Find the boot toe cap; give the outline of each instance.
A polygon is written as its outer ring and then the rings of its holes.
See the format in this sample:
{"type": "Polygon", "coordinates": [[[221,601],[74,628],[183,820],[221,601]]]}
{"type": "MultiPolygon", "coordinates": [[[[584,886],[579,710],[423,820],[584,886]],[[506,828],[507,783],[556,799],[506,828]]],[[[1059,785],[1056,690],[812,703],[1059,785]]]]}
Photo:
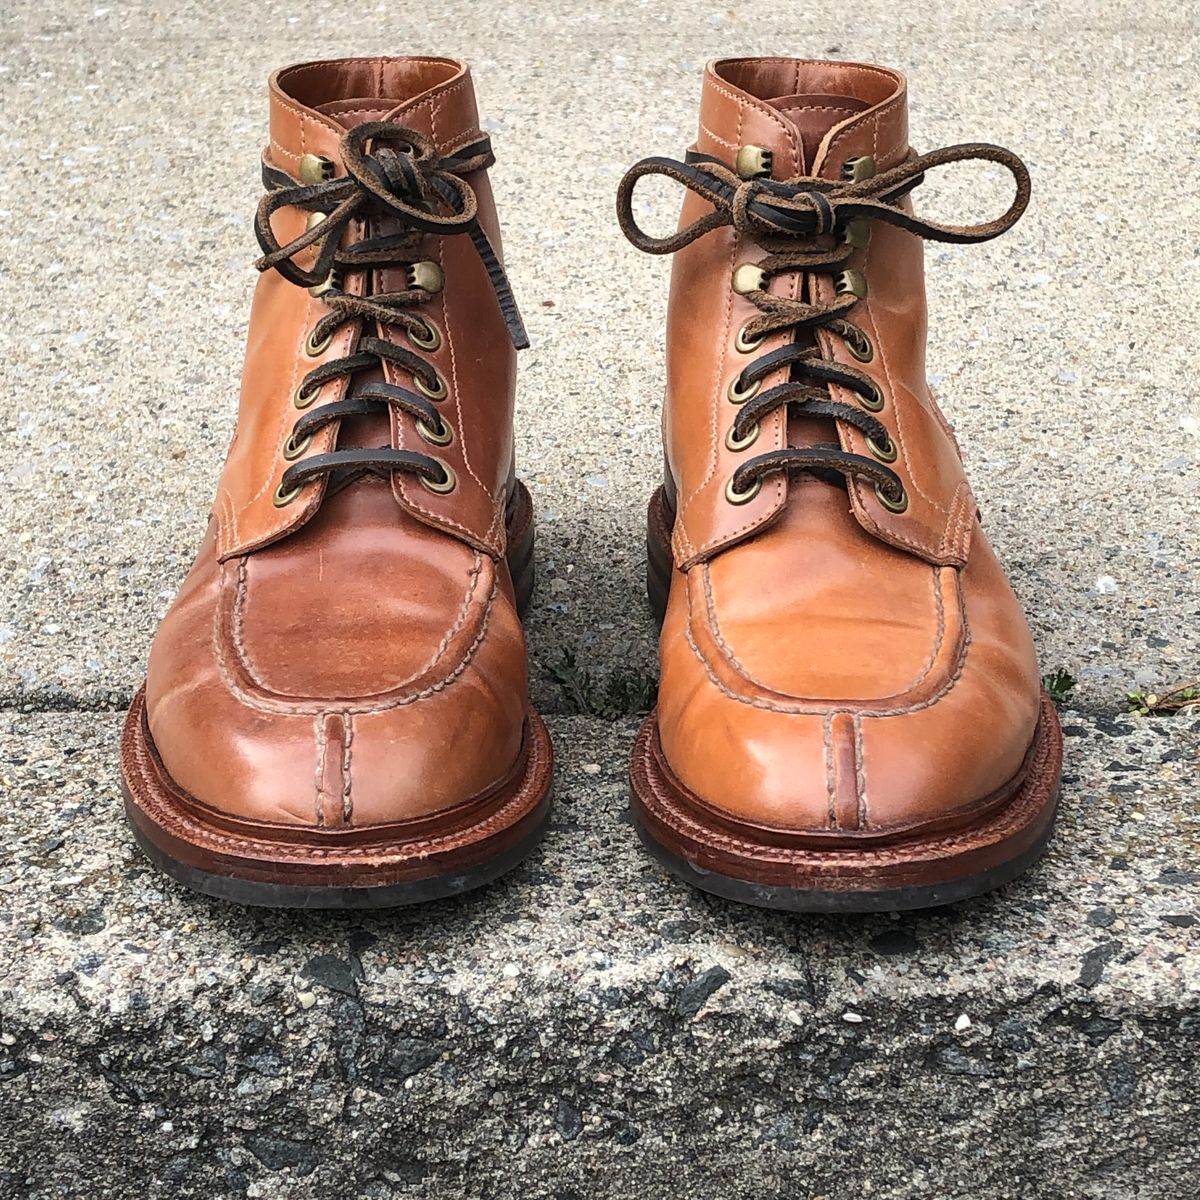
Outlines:
{"type": "Polygon", "coordinates": [[[839,835],[854,841],[901,837],[969,820],[1017,782],[1035,736],[1039,706],[1037,695],[988,697],[986,688],[968,688],[911,712],[881,713],[868,709],[804,713],[748,708],[717,692],[707,705],[694,698],[680,711],[668,703],[659,707],[660,735],[665,760],[681,785],[722,821],[754,830],[831,841],[839,835]]]}
{"type": "Polygon", "coordinates": [[[977,639],[963,638],[960,652],[949,657],[910,694],[868,699],[812,700],[771,691],[740,675],[728,657],[705,656],[699,640],[665,654],[658,715],[662,753],[679,783],[727,822],[826,842],[841,837],[856,841],[906,836],[922,829],[967,821],[1018,778],[1034,738],[1041,704],[1032,645],[977,639]]]}
{"type": "MultiPolygon", "coordinates": [[[[389,656],[388,630],[375,640],[379,678],[388,685],[373,693],[360,687],[357,695],[299,695],[267,687],[245,652],[246,636],[224,635],[219,617],[215,632],[206,637],[202,625],[212,625],[212,605],[180,605],[165,622],[152,650],[147,689],[148,734],[167,774],[183,794],[224,819],[270,825],[356,829],[428,821],[486,795],[510,777],[522,751],[527,715],[523,639],[514,607],[504,589],[489,587],[440,638],[415,626],[399,653],[405,661],[414,658],[413,638],[429,642],[425,669],[399,674],[389,656]]],[[[355,674],[363,678],[361,643],[355,649],[355,674]]],[[[310,663],[304,672],[311,678],[321,667],[310,663]]],[[[304,642],[296,641],[296,655],[305,653],[304,642]]]]}

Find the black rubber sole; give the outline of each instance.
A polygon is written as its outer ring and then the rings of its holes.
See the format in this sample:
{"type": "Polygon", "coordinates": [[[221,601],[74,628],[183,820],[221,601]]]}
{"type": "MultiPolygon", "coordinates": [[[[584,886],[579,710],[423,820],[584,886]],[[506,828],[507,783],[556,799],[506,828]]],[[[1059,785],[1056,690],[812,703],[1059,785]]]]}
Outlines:
{"type": "Polygon", "coordinates": [[[359,910],[410,906],[446,899],[486,886],[514,868],[538,846],[549,824],[552,793],[546,797],[543,816],[529,835],[503,853],[466,872],[440,875],[388,885],[369,887],[342,887],[295,885],[256,881],[203,871],[181,862],[167,854],[147,838],[137,826],[130,822],[131,830],[139,847],[152,864],[183,886],[207,896],[247,906],[309,910],[359,910]]]}
{"type": "Polygon", "coordinates": [[[648,831],[635,814],[635,826],[642,844],[655,860],[681,881],[724,899],[763,908],[792,912],[839,914],[907,911],[939,907],[970,899],[1004,886],[1022,874],[1042,856],[1053,833],[1054,819],[1050,822],[1044,834],[1022,854],[989,870],[946,883],[895,888],[878,891],[824,891],[755,883],[705,870],[679,857],[661,845],[648,831]]]}

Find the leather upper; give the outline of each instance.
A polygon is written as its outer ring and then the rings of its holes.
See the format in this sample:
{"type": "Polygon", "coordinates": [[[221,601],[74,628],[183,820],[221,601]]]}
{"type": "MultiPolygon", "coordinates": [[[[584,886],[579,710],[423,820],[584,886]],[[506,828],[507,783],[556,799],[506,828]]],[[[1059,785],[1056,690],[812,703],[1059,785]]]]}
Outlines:
{"type": "MultiPolygon", "coordinates": [[[[899,453],[892,464],[909,497],[906,512],[890,512],[871,487],[851,478],[845,487],[811,475],[772,474],[749,503],[730,504],[725,485],[747,455],[835,440],[846,450],[867,455],[864,433],[846,423],[776,410],[764,419],[752,450],[730,449],[725,437],[737,412],[726,391],[750,359],[736,347],[737,330],[759,310],[730,287],[733,268],[766,252],[726,226],[709,232],[674,255],[668,328],[664,439],[676,510],[672,549],[676,566],[661,643],[662,675],[657,719],[663,750],[679,780],[723,819],[760,828],[856,842],[964,820],[1014,780],[1033,738],[1039,703],[1038,671],[1027,623],[982,531],[954,438],[926,384],[923,249],[918,236],[872,221],[870,243],[849,262],[870,284],[850,318],[870,336],[875,356],[865,364],[853,359],[844,339],[825,329],[817,334],[824,355],[868,373],[885,401],[877,415],[899,453]]],[[[739,148],[750,143],[773,151],[773,178],[810,174],[836,180],[847,158],[871,154],[882,171],[908,155],[905,82],[899,74],[868,66],[775,59],[712,62],[705,72],[696,150],[733,165],[739,148]]],[[[771,281],[775,293],[833,299],[831,276],[791,272],[771,281]]],[[[688,193],[680,226],[703,214],[704,201],[688,193]]],[[[754,351],[755,357],[791,340],[786,330],[754,351]]],[[[762,381],[764,389],[787,378],[787,368],[762,381]]],[[[854,399],[835,386],[833,400],[854,399]]]]}
{"type": "MultiPolygon", "coordinates": [[[[282,451],[299,413],[292,399],[303,376],[321,362],[351,353],[359,329],[346,325],[320,357],[304,350],[310,330],[327,311],[322,300],[270,269],[260,276],[251,312],[237,428],[203,545],[153,644],[147,680],[147,713],[154,745],[173,781],[195,800],[230,821],[334,830],[419,821],[470,802],[511,777],[522,755],[527,685],[524,643],[506,560],[505,507],[511,475],[515,353],[483,265],[468,236],[426,236],[421,253],[444,268],[445,289],[419,310],[443,335],[437,351],[419,351],[448,384],[438,409],[454,438],[431,452],[452,467],[458,483],[447,495],[434,494],[410,474],[360,475],[340,484],[310,483],[293,503],[279,507],[272,498],[288,465],[282,451]]],[[[444,155],[480,136],[471,79],[464,64],[445,59],[405,58],[309,63],[279,71],[271,80],[268,164],[296,177],[301,154],[323,154],[341,171],[337,145],[348,126],[383,118],[426,134],[444,155]]],[[[347,418],[318,432],[306,455],[346,446],[389,446],[430,451],[405,413],[347,418]]],[[[485,171],[466,177],[478,199],[480,224],[498,249],[498,223],[485,171]]],[[[284,241],[304,230],[305,213],[285,207],[274,219],[284,241]]],[[[344,397],[350,384],[345,378],[324,384],[313,407],[344,397]]],[[[389,361],[374,376],[412,388],[408,374],[389,361]]],[[[396,290],[395,270],[375,270],[374,290],[396,290]]],[[[408,346],[401,330],[382,330],[381,335],[408,346]]],[[[362,290],[362,278],[349,277],[344,290],[362,290]]]]}
{"type": "MultiPolygon", "coordinates": [[[[451,389],[444,408],[455,427],[456,440],[438,454],[455,469],[460,483],[449,496],[435,496],[410,477],[396,474],[393,484],[398,500],[415,517],[494,554],[504,552],[504,488],[511,470],[516,358],[483,266],[469,237],[429,238],[430,258],[442,266],[449,285],[420,311],[443,331],[452,330],[437,351],[422,355],[439,370],[451,389]]],[[[263,545],[304,523],[319,508],[323,489],[311,486],[295,504],[279,509],[271,500],[287,466],[281,451],[297,415],[291,400],[302,377],[316,365],[351,353],[358,335],[351,326],[340,331],[321,355],[312,358],[303,351],[307,335],[326,310],[322,302],[270,270],[259,279],[251,313],[237,430],[217,493],[218,551],[223,558],[263,545]]],[[[348,127],[372,120],[392,120],[431,138],[444,155],[480,138],[473,85],[465,63],[435,58],[383,58],[307,63],[279,70],[270,81],[270,139],[263,161],[295,176],[302,154],[323,155],[342,174],[338,143],[348,127]]],[[[473,172],[466,179],[479,199],[480,221],[493,245],[499,247],[498,220],[486,172],[473,172]]],[[[283,241],[302,233],[306,217],[301,209],[284,209],[274,219],[283,241]]],[[[410,422],[393,421],[392,444],[398,448],[421,448],[410,422]]],[[[334,424],[316,435],[310,454],[331,450],[339,432],[334,424]]],[[[329,404],[345,395],[346,383],[325,385],[316,403],[329,404]]],[[[395,271],[380,271],[375,282],[379,291],[398,286],[395,271]]],[[[406,378],[389,364],[384,371],[388,383],[405,383],[406,378]]]]}

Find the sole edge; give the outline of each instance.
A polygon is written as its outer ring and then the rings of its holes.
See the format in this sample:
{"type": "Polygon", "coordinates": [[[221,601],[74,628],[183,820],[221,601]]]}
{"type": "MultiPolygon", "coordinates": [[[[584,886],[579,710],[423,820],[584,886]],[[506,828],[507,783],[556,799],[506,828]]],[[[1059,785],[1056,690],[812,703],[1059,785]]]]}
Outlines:
{"type": "MultiPolygon", "coordinates": [[[[1057,818],[1062,742],[1057,713],[1048,697],[1042,693],[1042,716],[1030,755],[1029,774],[1011,800],[977,828],[978,843],[956,854],[936,854],[937,839],[896,844],[905,853],[894,868],[897,874],[918,874],[926,861],[940,876],[927,883],[898,883],[893,886],[875,886],[887,869],[865,861],[863,850],[825,851],[796,850],[788,869],[796,881],[784,884],[712,869],[700,864],[700,854],[688,856],[685,836],[681,834],[678,846],[669,846],[655,833],[654,826],[672,827],[665,803],[653,794],[654,787],[667,792],[694,825],[702,825],[680,794],[683,786],[673,779],[662,780],[650,744],[657,731],[655,714],[649,715],[634,744],[630,778],[634,823],[644,847],[674,876],[704,891],[753,906],[797,912],[837,913],[899,911],[942,906],[989,892],[1017,878],[1042,855],[1050,841],[1057,818]],[[969,860],[985,850],[1012,845],[1013,853],[979,870],[969,870],[969,860]],[[1006,831],[1002,819],[1018,814],[1022,805],[1030,809],[1028,818],[1006,831]],[[830,877],[829,863],[844,854],[836,869],[837,888],[820,886],[830,877]],[[956,863],[968,864],[960,873],[952,869],[956,863]],[[804,855],[811,855],[806,878],[804,855]],[[639,776],[643,776],[646,790],[639,789],[639,776]],[[989,840],[990,832],[1004,833],[989,840]]],[[[697,850],[703,850],[703,842],[691,836],[697,850]]],[[[773,850],[763,846],[764,857],[773,850]]]]}

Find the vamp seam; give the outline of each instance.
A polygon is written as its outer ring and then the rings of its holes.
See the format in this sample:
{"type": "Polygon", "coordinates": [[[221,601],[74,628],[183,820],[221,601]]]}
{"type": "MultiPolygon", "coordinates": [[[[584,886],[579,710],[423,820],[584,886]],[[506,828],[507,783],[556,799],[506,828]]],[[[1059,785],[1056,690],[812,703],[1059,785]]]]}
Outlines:
{"type": "MultiPolygon", "coordinates": [[[[483,609],[476,634],[454,666],[443,674],[424,683],[418,689],[382,697],[371,697],[369,703],[338,699],[288,698],[269,693],[257,694],[250,689],[256,682],[247,675],[250,687],[239,681],[235,667],[243,666],[230,637],[223,637],[226,621],[221,618],[226,606],[220,603],[215,606],[211,632],[211,649],[218,673],[227,690],[241,703],[261,713],[290,716],[314,716],[329,711],[332,702],[344,714],[362,715],[385,712],[414,703],[439,693],[454,683],[469,666],[487,634],[495,602],[499,593],[499,578],[497,574],[483,609]]],[[[221,564],[221,588],[225,588],[225,564],[221,564]]],[[[419,675],[412,682],[421,682],[419,675]]]]}
{"type": "MultiPolygon", "coordinates": [[[[253,683],[264,695],[286,700],[304,701],[315,697],[284,691],[268,683],[246,644],[244,622],[247,593],[247,555],[238,559],[238,574],[232,613],[230,621],[231,643],[239,665],[253,683]]],[[[478,586],[483,559],[479,552],[475,551],[465,593],[454,619],[434,650],[423,664],[403,678],[392,681],[382,681],[377,689],[369,695],[374,698],[401,690],[433,671],[452,643],[465,626],[478,586]]],[[[224,572],[222,572],[222,592],[225,586],[224,572]]]]}
{"type": "MultiPolygon", "coordinates": [[[[955,686],[964,672],[971,643],[971,635],[960,587],[956,587],[962,631],[960,642],[953,669],[930,694],[912,702],[877,707],[878,701],[858,701],[847,699],[824,701],[793,699],[774,693],[771,697],[749,694],[733,690],[718,674],[696,639],[694,628],[695,618],[690,592],[686,593],[687,615],[684,631],[688,645],[713,685],[727,698],[749,706],[786,715],[817,716],[840,712],[866,717],[881,718],[906,715],[926,709],[944,698],[955,686]]],[[[774,692],[743,675],[747,683],[766,692],[774,692]]],[[[902,695],[884,698],[900,700],[913,694],[911,689],[902,695]]]]}
{"type": "MultiPolygon", "coordinates": [[[[925,662],[916,677],[903,687],[885,695],[871,698],[871,704],[902,699],[916,690],[928,679],[934,668],[945,639],[946,629],[945,608],[940,588],[941,572],[946,568],[934,567],[931,571],[933,584],[932,588],[936,615],[936,626],[933,644],[925,662]]],[[[704,589],[708,623],[714,638],[726,659],[748,683],[765,691],[781,694],[778,689],[759,679],[749,670],[732,649],[722,631],[716,608],[710,573],[705,563],[693,569],[701,570],[704,589]]],[[[813,699],[794,696],[790,699],[805,701],[813,699]]]]}

